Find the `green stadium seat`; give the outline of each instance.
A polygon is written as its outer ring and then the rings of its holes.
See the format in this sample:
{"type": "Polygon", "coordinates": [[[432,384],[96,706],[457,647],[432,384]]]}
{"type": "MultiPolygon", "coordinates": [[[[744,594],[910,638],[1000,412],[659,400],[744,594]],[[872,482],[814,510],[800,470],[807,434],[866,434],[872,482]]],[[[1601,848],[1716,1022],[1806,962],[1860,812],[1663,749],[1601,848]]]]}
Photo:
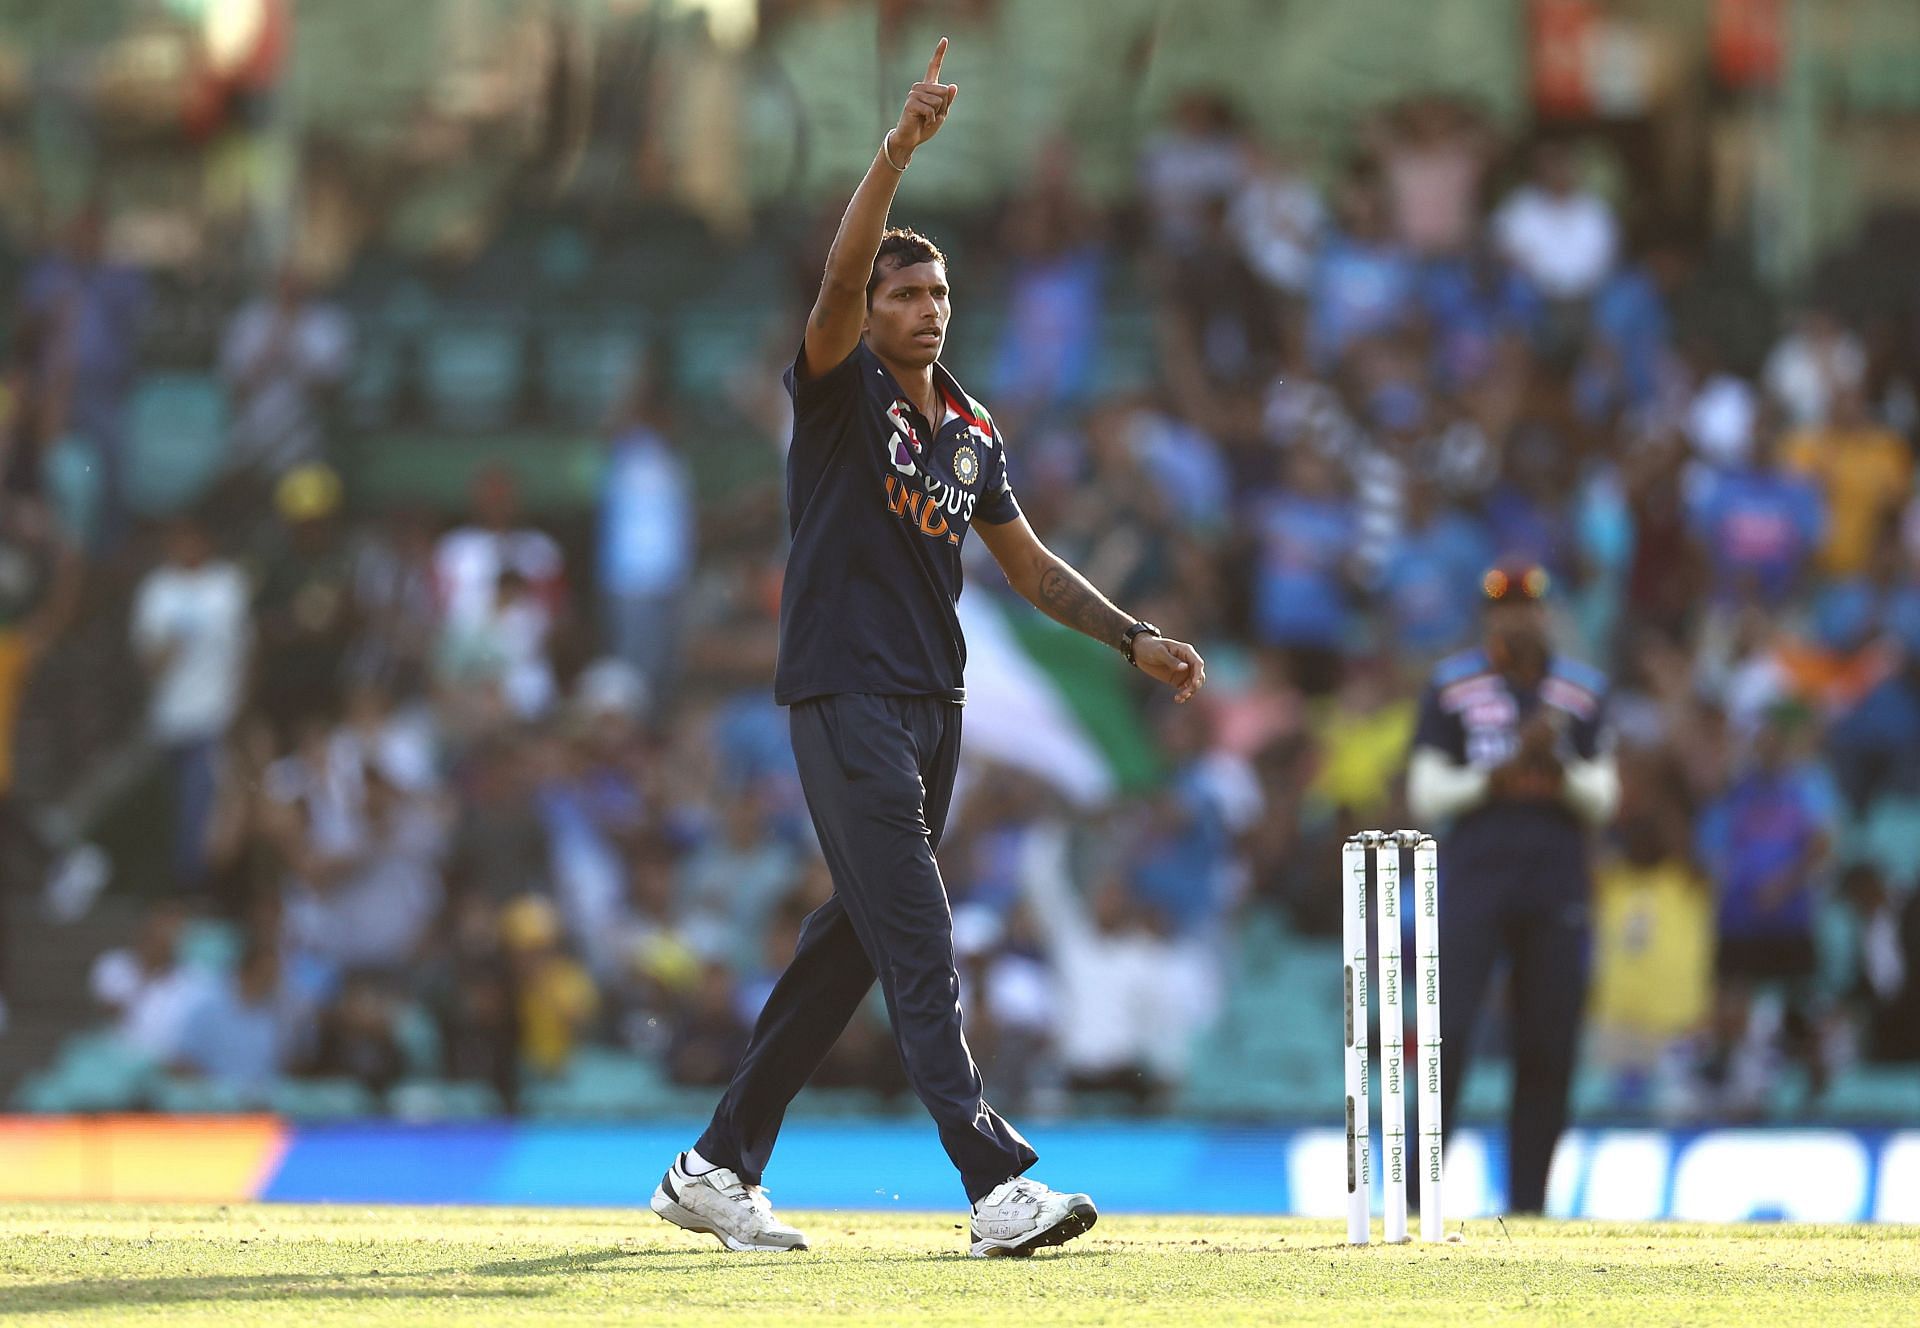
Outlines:
{"type": "Polygon", "coordinates": [[[942,359],[971,392],[988,397],[989,407],[1005,321],[1002,310],[990,304],[969,300],[950,325],[942,359]]]}
{"type": "Polygon", "coordinates": [[[1782,1067],[1776,1072],[1767,1086],[1768,1098],[1764,1110],[1768,1118],[1782,1121],[1806,1119],[1820,1115],[1821,1107],[1811,1099],[1812,1078],[1804,1064],[1792,1063],[1782,1067]]]}
{"type": "Polygon", "coordinates": [[[26,1076],[16,1089],[11,1099],[12,1108],[20,1112],[30,1114],[59,1114],[75,1110],[68,1102],[59,1076],[51,1071],[38,1071],[26,1076]]]}
{"type": "Polygon", "coordinates": [[[218,974],[231,973],[237,969],[245,946],[245,940],[240,930],[232,924],[212,919],[194,919],[183,927],[176,949],[176,960],[184,966],[218,974]]]}
{"type": "Polygon", "coordinates": [[[524,1095],[528,1112],[536,1116],[568,1118],[607,1118],[664,1113],[674,1094],[655,1064],[637,1055],[601,1048],[581,1048],[560,1075],[531,1084],[524,1095]]]}
{"type": "Polygon", "coordinates": [[[1581,1066],[1576,1071],[1572,1086],[1570,1103],[1572,1116],[1576,1121],[1590,1118],[1604,1118],[1616,1109],[1614,1082],[1611,1075],[1594,1067],[1581,1066]]]}
{"type": "Polygon", "coordinates": [[[1504,1121],[1510,1108],[1512,1085],[1512,1066],[1505,1060],[1483,1059],[1473,1065],[1460,1089],[1456,1112],[1461,1121],[1504,1121]]]}
{"type": "Polygon", "coordinates": [[[447,317],[431,289],[417,278],[408,277],[399,280],[383,293],[372,314],[372,324],[379,330],[396,336],[415,337],[425,334],[447,317]]]}
{"type": "Polygon", "coordinates": [[[353,365],[344,387],[344,401],[347,417],[357,427],[367,429],[383,427],[392,421],[402,385],[403,371],[403,342],[399,335],[383,332],[366,336],[356,345],[353,365]]]}
{"type": "Polygon", "coordinates": [[[1158,378],[1158,349],[1153,316],[1149,310],[1110,313],[1103,321],[1103,341],[1096,363],[1094,391],[1098,394],[1143,390],[1151,387],[1158,378]]]}
{"type": "Polygon", "coordinates": [[[645,342],[638,328],[563,326],[550,329],[542,339],[544,385],[549,407],[565,422],[597,429],[607,424],[642,365],[645,342]]]}
{"type": "Polygon", "coordinates": [[[1920,798],[1887,796],[1874,801],[1850,842],[1854,845],[1854,857],[1872,862],[1880,868],[1890,887],[1896,891],[1910,890],[1920,885],[1920,798]]]}
{"type": "Polygon", "coordinates": [[[398,1007],[393,1020],[394,1035],[401,1051],[409,1075],[425,1078],[437,1073],[441,1063],[442,1041],[439,1028],[432,1016],[424,1007],[414,1002],[407,1002],[398,1007]]]}
{"type": "Polygon", "coordinates": [[[370,1091],[357,1081],[346,1079],[287,1079],[275,1083],[268,1093],[268,1106],[277,1113],[298,1120],[341,1120],[377,1115],[379,1107],[370,1091]]]}
{"type": "Polygon", "coordinates": [[[502,428],[510,421],[522,387],[523,339],[520,329],[506,322],[438,322],[421,339],[422,370],[429,411],[438,426],[461,430],[486,430],[502,428]]]}
{"type": "Polygon", "coordinates": [[[147,1099],[156,1077],[156,1068],[149,1059],[125,1045],[113,1031],[78,1034],[63,1044],[51,1069],[30,1077],[16,1095],[16,1103],[24,1110],[40,1112],[77,1112],[122,1110],[136,1107],[147,1099]]]}
{"type": "Polygon", "coordinates": [[[1274,1113],[1271,1097],[1273,1089],[1269,1082],[1251,1071],[1250,1065],[1196,1062],[1176,1099],[1176,1108],[1183,1115],[1221,1119],[1269,1119],[1274,1113]]]}
{"type": "Polygon", "coordinates": [[[129,506],[147,516],[167,515],[194,503],[218,477],[227,455],[226,408],[222,391],[212,379],[201,374],[151,374],[136,387],[129,408],[125,474],[129,506]]]}
{"type": "Polygon", "coordinates": [[[570,226],[552,226],[540,235],[534,244],[534,259],[542,288],[549,291],[574,289],[583,286],[593,277],[595,264],[592,247],[580,231],[570,226]]]}
{"type": "Polygon", "coordinates": [[[491,1085],[481,1083],[420,1078],[403,1081],[389,1092],[389,1108],[395,1116],[403,1120],[421,1122],[490,1119],[504,1114],[504,1107],[498,1094],[491,1085]]]}
{"type": "Polygon", "coordinates": [[[51,502],[64,528],[72,532],[84,544],[91,544],[99,517],[102,495],[96,450],[87,439],[70,434],[53,445],[47,456],[46,476],[51,502]]]}
{"type": "Polygon", "coordinates": [[[259,1104],[232,1086],[210,1080],[172,1075],[161,1075],[152,1084],[149,1097],[153,1110],[176,1114],[224,1114],[241,1112],[259,1104]]]}
{"type": "Polygon", "coordinates": [[[1859,1065],[1850,1068],[1838,1076],[1818,1105],[1819,1114],[1833,1119],[1856,1123],[1909,1127],[1920,1120],[1920,1066],[1859,1065]]]}
{"type": "Polygon", "coordinates": [[[721,395],[731,375],[752,362],[767,331],[767,312],[759,307],[747,310],[709,308],[686,312],[671,325],[669,332],[673,347],[674,373],[680,390],[696,396],[711,398],[721,395]]]}

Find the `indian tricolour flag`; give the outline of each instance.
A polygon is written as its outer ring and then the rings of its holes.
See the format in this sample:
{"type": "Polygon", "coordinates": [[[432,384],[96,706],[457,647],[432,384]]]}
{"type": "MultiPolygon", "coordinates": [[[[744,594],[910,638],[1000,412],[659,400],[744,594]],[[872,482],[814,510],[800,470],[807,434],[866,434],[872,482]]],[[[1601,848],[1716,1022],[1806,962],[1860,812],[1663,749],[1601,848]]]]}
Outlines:
{"type": "Polygon", "coordinates": [[[1152,787],[1159,773],[1159,758],[1126,685],[1128,667],[1116,652],[1049,620],[1025,603],[974,584],[960,597],[958,612],[968,647],[965,741],[967,754],[1022,769],[1050,783],[1078,807],[1099,807],[1119,793],[1152,787]]]}

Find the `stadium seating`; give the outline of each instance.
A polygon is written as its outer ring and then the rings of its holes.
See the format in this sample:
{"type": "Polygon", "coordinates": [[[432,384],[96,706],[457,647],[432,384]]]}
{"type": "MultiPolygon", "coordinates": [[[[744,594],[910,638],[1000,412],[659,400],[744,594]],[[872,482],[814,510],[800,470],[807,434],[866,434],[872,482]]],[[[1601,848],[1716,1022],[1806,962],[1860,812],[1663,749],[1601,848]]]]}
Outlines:
{"type": "Polygon", "coordinates": [[[156,1111],[183,1114],[217,1114],[243,1111],[258,1105],[236,1087],[212,1080],[163,1074],[154,1080],[149,1090],[149,1105],[156,1111]]]}
{"type": "Polygon", "coordinates": [[[1840,1121],[1879,1124],[1911,1123],[1920,1120],[1920,1076],[1912,1066],[1878,1065],[1856,1065],[1838,1075],[1817,1106],[1821,1117],[1840,1121]]]}
{"type": "Polygon", "coordinates": [[[503,1114],[504,1109],[497,1092],[489,1085],[471,1082],[428,1079],[408,1079],[394,1086],[388,1096],[388,1108],[395,1117],[410,1122],[477,1120],[494,1118],[503,1114]]]}
{"type": "Polygon", "coordinates": [[[319,1121],[349,1119],[380,1114],[380,1107],[372,1093],[358,1082],[347,1079],[285,1079],[276,1082],[269,1091],[266,1104],[275,1112],[291,1119],[319,1121]]]}
{"type": "Polygon", "coordinates": [[[437,426],[457,430],[500,429],[509,423],[523,387],[525,339],[522,329],[509,320],[485,321],[451,314],[427,329],[421,340],[423,384],[431,417],[437,426]]]}
{"type": "Polygon", "coordinates": [[[545,402],[555,419],[573,426],[596,429],[606,425],[644,363],[645,338],[637,326],[564,323],[544,329],[539,340],[545,402]]]}
{"type": "Polygon", "coordinates": [[[534,1116],[565,1118],[599,1118],[629,1115],[643,1115],[658,1111],[672,1101],[673,1090],[652,1062],[625,1052],[592,1047],[579,1049],[561,1073],[529,1085],[525,1094],[527,1111],[534,1116]]]}
{"type": "Polygon", "coordinates": [[[29,1112],[75,1112],[120,1110],[147,1099],[158,1078],[155,1065],[129,1048],[112,1032],[100,1032],[76,1036],[63,1045],[52,1067],[28,1077],[15,1094],[14,1106],[29,1112]]]}
{"type": "Polygon", "coordinates": [[[149,375],[137,386],[130,404],[125,470],[128,502],[134,510],[148,516],[173,512],[197,499],[214,480],[225,463],[227,446],[225,394],[212,378],[198,374],[170,373],[149,375]]]}

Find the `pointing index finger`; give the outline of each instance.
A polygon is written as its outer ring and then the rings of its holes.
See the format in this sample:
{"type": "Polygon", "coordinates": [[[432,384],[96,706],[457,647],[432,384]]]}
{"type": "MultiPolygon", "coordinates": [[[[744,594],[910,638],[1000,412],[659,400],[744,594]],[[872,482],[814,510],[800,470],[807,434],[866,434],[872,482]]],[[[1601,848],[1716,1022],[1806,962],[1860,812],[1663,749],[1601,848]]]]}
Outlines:
{"type": "Polygon", "coordinates": [[[924,81],[931,83],[937,83],[941,65],[948,47],[948,41],[947,37],[941,37],[938,42],[929,63],[924,81]]]}

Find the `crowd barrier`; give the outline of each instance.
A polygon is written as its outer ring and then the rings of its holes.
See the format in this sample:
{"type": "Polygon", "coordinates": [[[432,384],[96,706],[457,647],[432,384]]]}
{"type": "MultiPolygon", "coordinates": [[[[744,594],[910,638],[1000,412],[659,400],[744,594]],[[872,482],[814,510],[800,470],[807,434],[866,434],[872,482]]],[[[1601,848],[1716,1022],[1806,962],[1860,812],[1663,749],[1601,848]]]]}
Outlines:
{"type": "MultiPolygon", "coordinates": [[[[668,1159],[698,1133],[694,1122],[409,1124],[388,1122],[294,1124],[271,1117],[0,1117],[0,1201],[268,1201],[643,1207],[668,1159]]],[[[1622,1220],[1920,1222],[1920,1129],[1874,1130],[1811,1127],[1682,1131],[1588,1128],[1570,1131],[1556,1156],[1547,1203],[1556,1216],[1622,1220]]],[[[1337,1218],[1344,1212],[1344,1135],[1332,1128],[1240,1127],[1170,1123],[1043,1124],[1029,1132],[1042,1160],[1034,1173],[1054,1183],[1089,1189],[1108,1212],[1179,1212],[1204,1191],[1209,1211],[1337,1218]],[[1196,1190],[1196,1176],[1231,1180],[1196,1190]]],[[[959,1208],[964,1199],[930,1124],[905,1121],[791,1123],[766,1180],[784,1209],[935,1210],[959,1208]]],[[[1505,1185],[1505,1149],[1498,1131],[1462,1129],[1447,1154],[1446,1217],[1467,1220],[1499,1212],[1505,1185]]]]}

